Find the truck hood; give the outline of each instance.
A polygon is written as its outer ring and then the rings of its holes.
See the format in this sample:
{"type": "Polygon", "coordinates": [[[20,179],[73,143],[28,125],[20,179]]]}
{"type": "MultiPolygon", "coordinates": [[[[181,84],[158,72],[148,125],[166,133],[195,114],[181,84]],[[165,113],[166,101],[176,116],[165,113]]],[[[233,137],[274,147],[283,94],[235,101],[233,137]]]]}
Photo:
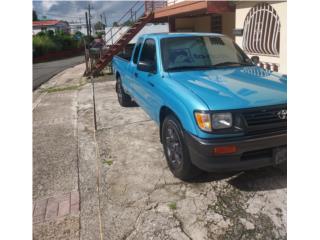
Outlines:
{"type": "Polygon", "coordinates": [[[261,68],[259,67],[229,67],[218,69],[193,71],[173,72],[169,72],[169,77],[173,80],[178,82],[193,92],[207,104],[210,110],[221,110],[247,108],[271,105],[284,104],[287,102],[287,77],[261,68]]]}

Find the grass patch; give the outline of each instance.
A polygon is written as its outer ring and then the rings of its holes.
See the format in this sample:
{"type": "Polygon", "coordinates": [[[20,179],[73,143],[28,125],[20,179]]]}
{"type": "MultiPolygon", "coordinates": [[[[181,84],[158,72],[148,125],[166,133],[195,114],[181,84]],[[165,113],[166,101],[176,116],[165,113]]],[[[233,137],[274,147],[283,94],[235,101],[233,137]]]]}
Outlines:
{"type": "Polygon", "coordinates": [[[58,88],[54,88],[54,87],[45,89],[42,91],[49,93],[64,91],[71,90],[78,90],[80,86],[79,85],[75,85],[73,86],[64,87],[58,88]]]}
{"type": "Polygon", "coordinates": [[[46,88],[41,90],[41,92],[45,92],[49,93],[65,91],[75,90],[79,90],[80,88],[81,87],[87,83],[88,82],[82,82],[82,83],[75,85],[68,86],[64,87],[52,87],[46,88]]]}
{"type": "Polygon", "coordinates": [[[177,208],[176,202],[172,202],[168,204],[168,207],[172,210],[176,210],[177,208]]]}
{"type": "Polygon", "coordinates": [[[103,164],[108,164],[109,166],[113,164],[113,160],[105,160],[104,159],[103,164]]]}

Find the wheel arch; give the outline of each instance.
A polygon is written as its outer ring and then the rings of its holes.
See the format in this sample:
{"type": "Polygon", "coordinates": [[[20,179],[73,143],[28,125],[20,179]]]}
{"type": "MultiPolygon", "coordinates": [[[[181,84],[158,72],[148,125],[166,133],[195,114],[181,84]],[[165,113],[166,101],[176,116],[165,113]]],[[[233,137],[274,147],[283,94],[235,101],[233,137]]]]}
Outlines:
{"type": "Polygon", "coordinates": [[[159,129],[160,141],[162,144],[162,132],[163,122],[166,117],[167,116],[171,114],[172,115],[176,117],[180,124],[182,128],[182,130],[185,130],[186,124],[181,121],[183,118],[182,119],[182,114],[177,113],[174,111],[168,106],[165,105],[161,107],[159,113],[159,129]]]}

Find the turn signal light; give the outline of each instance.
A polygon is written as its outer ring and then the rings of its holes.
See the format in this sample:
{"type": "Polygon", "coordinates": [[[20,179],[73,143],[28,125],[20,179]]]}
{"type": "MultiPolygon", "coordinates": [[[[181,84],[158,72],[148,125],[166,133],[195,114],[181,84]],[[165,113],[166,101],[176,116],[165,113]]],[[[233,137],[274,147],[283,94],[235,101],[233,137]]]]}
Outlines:
{"type": "Polygon", "coordinates": [[[211,122],[210,115],[208,113],[196,112],[195,111],[195,116],[197,124],[198,124],[199,128],[205,131],[211,131],[211,122]]]}
{"type": "Polygon", "coordinates": [[[235,153],[237,151],[237,147],[233,145],[228,145],[230,146],[224,146],[214,147],[213,151],[215,155],[228,154],[235,153]]]}

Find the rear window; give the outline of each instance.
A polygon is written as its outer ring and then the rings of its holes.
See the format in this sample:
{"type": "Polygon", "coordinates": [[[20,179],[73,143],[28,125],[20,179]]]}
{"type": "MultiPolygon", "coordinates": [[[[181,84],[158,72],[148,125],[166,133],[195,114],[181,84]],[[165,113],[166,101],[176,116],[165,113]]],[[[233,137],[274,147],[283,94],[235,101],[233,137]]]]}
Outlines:
{"type": "Polygon", "coordinates": [[[140,50],[142,42],[142,41],[143,40],[139,39],[136,45],[135,52],[134,50],[133,63],[136,64],[137,64],[138,57],[140,50]]]}

